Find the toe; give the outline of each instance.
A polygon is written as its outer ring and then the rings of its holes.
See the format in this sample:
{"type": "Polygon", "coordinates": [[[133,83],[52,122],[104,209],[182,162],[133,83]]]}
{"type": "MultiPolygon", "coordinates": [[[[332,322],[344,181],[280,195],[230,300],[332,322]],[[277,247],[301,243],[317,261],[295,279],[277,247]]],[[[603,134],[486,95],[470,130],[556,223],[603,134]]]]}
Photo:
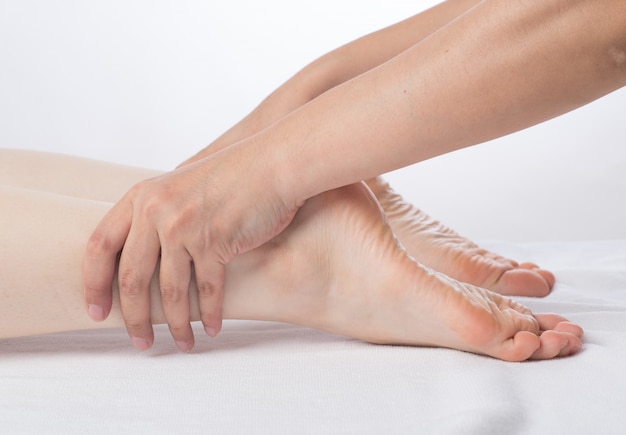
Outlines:
{"type": "Polygon", "coordinates": [[[570,334],[575,336],[579,338],[583,338],[584,332],[580,326],[568,321],[562,321],[557,324],[554,328],[554,330],[561,332],[570,334]]]}
{"type": "Polygon", "coordinates": [[[559,356],[569,356],[574,354],[578,352],[582,347],[582,341],[580,337],[572,334],[564,333],[562,334],[568,338],[568,343],[560,352],[559,356]]]}
{"type": "Polygon", "coordinates": [[[582,348],[582,343],[583,329],[577,325],[556,314],[542,314],[534,316],[536,317],[543,332],[540,337],[541,347],[534,352],[530,359],[546,359],[567,356],[577,353],[582,348]]]}
{"type": "Polygon", "coordinates": [[[580,338],[572,334],[553,331],[547,331],[540,336],[541,346],[529,359],[534,360],[539,360],[550,359],[560,357],[564,357],[572,355],[578,352],[582,346],[582,342],[580,338]]]}
{"type": "Polygon", "coordinates": [[[534,332],[523,330],[516,333],[513,338],[508,340],[496,356],[501,359],[510,361],[537,360],[542,360],[573,355],[581,349],[583,331],[581,327],[556,314],[541,314],[535,316],[542,332],[538,335],[534,332]]]}
{"type": "Polygon", "coordinates": [[[542,331],[554,330],[558,330],[560,332],[564,332],[571,333],[580,337],[583,335],[583,330],[577,325],[571,322],[567,319],[560,315],[551,313],[535,314],[534,316],[538,322],[539,326],[542,331]]]}
{"type": "Polygon", "coordinates": [[[519,331],[511,338],[505,341],[503,346],[498,349],[490,355],[499,359],[512,362],[520,362],[528,359],[541,349],[540,337],[533,333],[528,331],[519,331]]]}
{"type": "Polygon", "coordinates": [[[494,287],[493,290],[501,294],[512,296],[544,297],[550,293],[551,287],[550,283],[544,278],[544,276],[536,271],[523,268],[516,268],[504,272],[494,287]]]}
{"type": "Polygon", "coordinates": [[[539,266],[533,263],[529,262],[525,262],[520,264],[519,263],[519,268],[527,269],[532,270],[539,269],[539,266]]]}
{"type": "Polygon", "coordinates": [[[527,270],[532,271],[540,275],[547,283],[550,289],[555,285],[556,279],[553,273],[547,270],[541,268],[533,263],[527,262],[519,265],[519,268],[527,270]]]}
{"type": "Polygon", "coordinates": [[[556,280],[555,276],[549,271],[541,269],[538,269],[534,271],[539,274],[548,284],[549,288],[551,289],[554,287],[556,280]]]}
{"type": "Polygon", "coordinates": [[[534,360],[540,360],[551,359],[560,356],[565,353],[569,354],[569,340],[566,335],[555,331],[546,331],[539,337],[541,345],[531,356],[529,359],[534,360]]]}

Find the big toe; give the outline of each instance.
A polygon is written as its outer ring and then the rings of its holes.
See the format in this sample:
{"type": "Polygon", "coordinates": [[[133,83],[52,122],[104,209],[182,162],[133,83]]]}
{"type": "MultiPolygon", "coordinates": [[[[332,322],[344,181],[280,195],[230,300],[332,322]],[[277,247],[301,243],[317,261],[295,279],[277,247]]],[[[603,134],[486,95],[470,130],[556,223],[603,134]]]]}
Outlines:
{"type": "Polygon", "coordinates": [[[556,281],[554,274],[547,270],[539,268],[535,263],[523,263],[519,265],[520,268],[530,270],[535,272],[542,276],[546,281],[551,289],[554,285],[556,281]]]}
{"type": "Polygon", "coordinates": [[[525,263],[516,268],[504,272],[492,289],[497,292],[504,295],[511,296],[543,297],[549,294],[555,282],[554,275],[550,272],[529,264],[525,263]]]}

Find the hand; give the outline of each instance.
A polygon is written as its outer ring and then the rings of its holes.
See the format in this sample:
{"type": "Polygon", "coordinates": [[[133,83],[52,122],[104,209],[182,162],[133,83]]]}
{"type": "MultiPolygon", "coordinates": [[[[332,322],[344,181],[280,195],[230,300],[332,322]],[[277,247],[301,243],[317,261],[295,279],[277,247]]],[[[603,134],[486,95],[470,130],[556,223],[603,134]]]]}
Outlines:
{"type": "Polygon", "coordinates": [[[187,352],[194,346],[194,338],[191,330],[188,293],[192,272],[195,271],[201,319],[208,335],[215,336],[220,330],[225,265],[237,255],[261,245],[282,231],[292,220],[299,206],[286,206],[277,193],[275,171],[265,162],[252,161],[248,164],[236,151],[229,150],[206,158],[161,176],[138,183],[106,215],[90,238],[83,264],[85,297],[89,315],[96,321],[105,320],[111,308],[113,282],[117,266],[121,308],[129,334],[136,348],[143,350],[150,347],[154,341],[150,315],[150,283],[160,258],[159,276],[162,308],[173,338],[180,349],[187,352]]]}

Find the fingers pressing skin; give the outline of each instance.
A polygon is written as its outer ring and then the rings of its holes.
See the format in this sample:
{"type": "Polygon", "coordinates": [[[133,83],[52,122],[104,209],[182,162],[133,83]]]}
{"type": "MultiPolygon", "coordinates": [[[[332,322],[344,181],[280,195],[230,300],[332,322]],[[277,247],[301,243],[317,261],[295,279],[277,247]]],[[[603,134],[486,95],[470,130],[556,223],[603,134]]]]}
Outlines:
{"type": "Polygon", "coordinates": [[[116,272],[118,256],[123,247],[130,229],[132,218],[132,205],[128,201],[122,200],[110,210],[100,223],[88,241],[83,262],[83,275],[84,297],[88,314],[96,322],[104,321],[110,312],[112,303],[112,285],[116,272]]]}
{"type": "MultiPolygon", "coordinates": [[[[117,269],[121,310],[131,339],[137,349],[144,350],[152,346],[154,339],[151,322],[150,283],[160,257],[161,241],[155,226],[148,218],[152,217],[151,209],[158,208],[153,205],[138,206],[133,194],[140,188],[135,186],[119,203],[115,205],[103,219],[94,232],[89,241],[84,259],[83,270],[85,299],[88,313],[94,321],[103,321],[110,312],[112,300],[112,285],[117,269]],[[146,214],[136,213],[138,211],[149,210],[146,214]]],[[[177,345],[182,351],[189,351],[193,346],[194,342],[189,323],[188,289],[191,266],[189,256],[184,249],[178,249],[175,256],[172,249],[165,249],[160,268],[160,275],[163,310],[177,345]]]]}
{"type": "Polygon", "coordinates": [[[165,317],[168,321],[169,329],[179,350],[186,352],[190,351],[194,345],[194,338],[190,323],[189,293],[188,292],[191,274],[191,259],[186,251],[173,249],[162,246],[160,273],[160,281],[161,301],[165,317]]]}
{"type": "Polygon", "coordinates": [[[205,331],[209,336],[214,337],[221,331],[222,325],[222,313],[223,293],[224,277],[225,271],[224,265],[217,261],[199,255],[194,258],[195,272],[198,291],[198,300],[201,318],[205,331]]]}
{"type": "Polygon", "coordinates": [[[121,252],[118,272],[122,312],[129,333],[138,349],[146,349],[152,345],[153,335],[150,319],[150,284],[160,255],[161,259],[159,274],[164,314],[178,347],[185,351],[190,350],[194,342],[189,321],[189,285],[193,263],[197,281],[200,315],[208,335],[215,336],[221,331],[224,275],[224,265],[238,255],[260,246],[281,232],[290,223],[301,203],[288,201],[278,195],[277,178],[260,160],[255,151],[245,159],[240,148],[229,148],[217,154],[171,172],[136,184],[101,222],[90,241],[84,267],[87,308],[95,320],[102,320],[110,310],[113,279],[117,255],[121,252]]]}
{"type": "Polygon", "coordinates": [[[131,228],[120,258],[118,277],[121,310],[126,324],[127,330],[136,348],[140,350],[146,350],[152,346],[154,340],[151,319],[150,284],[159,258],[160,244],[158,236],[154,229],[143,223],[141,218],[135,218],[135,224],[131,228]]]}
{"type": "Polygon", "coordinates": [[[195,345],[190,323],[189,286],[193,261],[196,266],[201,314],[207,333],[214,337],[221,329],[221,309],[224,274],[224,264],[237,253],[257,246],[273,235],[264,227],[260,240],[239,240],[237,231],[242,222],[251,221],[247,216],[237,218],[236,213],[249,212],[250,198],[241,198],[242,203],[235,206],[235,213],[224,210],[224,195],[213,198],[210,194],[216,192],[215,183],[206,179],[206,174],[211,174],[213,168],[205,168],[197,165],[137,183],[102,220],[90,240],[84,262],[85,297],[88,311],[94,320],[104,320],[111,309],[112,286],[119,254],[118,279],[121,310],[129,333],[136,348],[143,350],[151,347],[154,339],[151,323],[150,285],[160,257],[160,269],[159,273],[163,312],[178,347],[187,352],[195,345]]]}

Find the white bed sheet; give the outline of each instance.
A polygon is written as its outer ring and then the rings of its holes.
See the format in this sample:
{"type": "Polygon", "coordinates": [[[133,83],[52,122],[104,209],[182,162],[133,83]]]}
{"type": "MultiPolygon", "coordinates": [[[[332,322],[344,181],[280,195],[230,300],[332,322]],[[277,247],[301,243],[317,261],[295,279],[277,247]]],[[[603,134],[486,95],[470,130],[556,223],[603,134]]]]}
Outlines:
{"type": "Polygon", "coordinates": [[[511,257],[535,261],[554,271],[559,281],[551,295],[543,299],[521,299],[537,312],[558,312],[581,324],[586,330],[584,347],[577,356],[545,362],[508,363],[453,350],[372,345],[310,329],[278,323],[229,321],[217,340],[201,339],[190,355],[178,353],[165,328],[157,328],[156,346],[145,354],[133,350],[123,330],[79,332],[0,341],[0,428],[10,428],[9,433],[277,433],[414,433],[511,434],[516,433],[619,434],[626,426],[626,240],[523,244],[503,243],[484,244],[511,257]]]}

